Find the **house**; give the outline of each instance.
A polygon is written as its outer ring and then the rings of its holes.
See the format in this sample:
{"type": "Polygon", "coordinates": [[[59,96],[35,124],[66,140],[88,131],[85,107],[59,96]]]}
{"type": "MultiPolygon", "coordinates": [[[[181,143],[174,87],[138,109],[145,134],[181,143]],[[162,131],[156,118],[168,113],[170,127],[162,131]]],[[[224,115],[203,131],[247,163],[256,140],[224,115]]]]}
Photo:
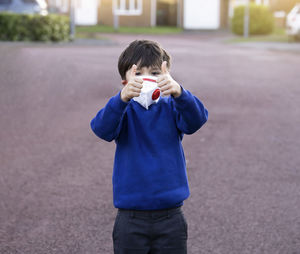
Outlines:
{"type": "Polygon", "coordinates": [[[154,26],[159,25],[183,27],[185,29],[216,29],[227,26],[228,10],[228,6],[229,0],[151,0],[118,0],[119,5],[114,5],[114,1],[108,0],[102,0],[98,12],[98,23],[111,26],[114,25],[114,19],[113,10],[117,9],[117,14],[121,13],[118,18],[119,24],[121,26],[154,26]],[[140,1],[142,4],[142,10],[141,14],[130,14],[130,7],[137,7],[140,1]],[[125,13],[127,9],[129,12],[125,13]]]}
{"type": "MultiPolygon", "coordinates": [[[[67,13],[69,10],[69,3],[73,2],[75,9],[75,21],[77,25],[94,25],[98,24],[110,26],[116,25],[123,26],[135,26],[148,27],[160,25],[169,26],[177,26],[188,30],[197,29],[214,30],[228,27],[229,19],[233,14],[233,8],[240,4],[244,4],[247,0],[88,0],[48,0],[49,7],[57,8],[60,12],[67,13]]],[[[250,0],[260,4],[268,4],[269,0],[250,0]]]]}

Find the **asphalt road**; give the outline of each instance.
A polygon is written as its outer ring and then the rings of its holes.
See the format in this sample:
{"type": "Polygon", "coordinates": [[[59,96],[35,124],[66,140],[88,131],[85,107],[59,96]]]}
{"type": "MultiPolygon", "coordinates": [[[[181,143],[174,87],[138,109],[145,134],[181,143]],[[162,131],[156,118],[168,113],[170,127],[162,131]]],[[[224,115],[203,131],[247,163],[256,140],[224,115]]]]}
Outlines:
{"type": "Polygon", "coordinates": [[[241,47],[221,42],[222,37],[215,34],[188,33],[184,35],[156,36],[110,35],[111,40],[106,43],[62,45],[18,44],[0,43],[0,121],[1,159],[0,184],[0,254],[55,254],[107,254],[112,253],[112,229],[116,213],[112,200],[112,172],[115,144],[98,139],[92,132],[89,125],[92,118],[121,87],[117,67],[118,56],[128,43],[137,38],[157,39],[173,57],[171,73],[173,77],[202,101],[209,111],[209,121],[194,135],[185,135],[183,140],[191,195],[184,203],[183,210],[188,222],[188,254],[300,254],[300,54],[296,52],[267,50],[259,47],[241,47]]]}

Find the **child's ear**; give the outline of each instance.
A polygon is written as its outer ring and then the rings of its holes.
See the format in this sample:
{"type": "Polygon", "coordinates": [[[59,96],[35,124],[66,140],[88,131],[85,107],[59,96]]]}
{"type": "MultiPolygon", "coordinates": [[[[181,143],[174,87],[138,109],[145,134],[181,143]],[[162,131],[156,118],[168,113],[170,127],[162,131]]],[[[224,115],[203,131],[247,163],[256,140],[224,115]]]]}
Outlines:
{"type": "Polygon", "coordinates": [[[128,83],[127,80],[122,80],[122,82],[121,82],[124,86],[128,83]]]}

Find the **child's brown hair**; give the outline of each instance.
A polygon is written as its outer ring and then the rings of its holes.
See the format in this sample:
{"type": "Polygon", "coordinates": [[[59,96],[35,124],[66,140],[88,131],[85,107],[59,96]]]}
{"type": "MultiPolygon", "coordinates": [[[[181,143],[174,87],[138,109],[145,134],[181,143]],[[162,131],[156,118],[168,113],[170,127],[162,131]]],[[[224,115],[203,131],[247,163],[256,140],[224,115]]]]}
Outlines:
{"type": "Polygon", "coordinates": [[[122,80],[126,80],[126,72],[131,68],[133,64],[137,64],[137,68],[148,67],[158,67],[160,70],[163,61],[167,61],[167,67],[170,68],[170,64],[171,58],[169,54],[156,42],[148,40],[135,40],[122,52],[119,58],[118,65],[118,69],[121,76],[122,80]]]}

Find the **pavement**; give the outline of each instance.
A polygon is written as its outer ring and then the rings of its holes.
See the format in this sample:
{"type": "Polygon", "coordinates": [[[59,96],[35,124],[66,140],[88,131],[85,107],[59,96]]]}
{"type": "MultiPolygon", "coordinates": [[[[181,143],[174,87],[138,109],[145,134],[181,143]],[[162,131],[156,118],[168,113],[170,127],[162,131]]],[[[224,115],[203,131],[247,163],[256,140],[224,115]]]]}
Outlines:
{"type": "Polygon", "coordinates": [[[204,33],[186,33],[182,35],[157,36],[108,34],[110,43],[84,43],[70,44],[0,43],[0,106],[1,110],[0,189],[0,254],[7,254],[80,254],[113,254],[112,230],[116,212],[112,200],[112,171],[115,143],[98,139],[90,129],[90,121],[109,99],[121,89],[117,66],[118,57],[128,43],[140,37],[158,41],[172,56],[171,74],[174,78],[203,102],[209,111],[209,121],[194,135],[185,135],[183,141],[191,195],[184,202],[183,211],[188,223],[188,254],[300,254],[300,248],[300,86],[300,55],[288,49],[276,50],[223,43],[227,35],[204,33]]]}
{"type": "Polygon", "coordinates": [[[247,47],[251,48],[267,50],[281,51],[285,52],[300,53],[300,42],[284,43],[286,42],[241,42],[235,44],[242,47],[247,47]]]}

